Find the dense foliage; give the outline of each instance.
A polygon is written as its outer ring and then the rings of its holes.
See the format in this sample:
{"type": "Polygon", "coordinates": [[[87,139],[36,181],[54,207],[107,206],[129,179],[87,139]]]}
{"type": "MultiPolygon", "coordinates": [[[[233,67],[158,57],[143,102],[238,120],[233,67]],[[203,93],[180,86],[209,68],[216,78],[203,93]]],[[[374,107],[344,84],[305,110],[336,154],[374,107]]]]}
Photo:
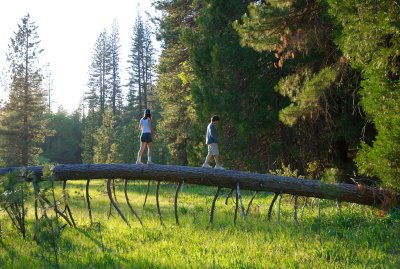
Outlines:
{"type": "Polygon", "coordinates": [[[361,100],[362,108],[366,113],[369,121],[375,126],[377,134],[371,144],[366,141],[361,143],[361,148],[356,159],[357,164],[361,173],[378,176],[387,186],[400,190],[400,87],[400,27],[399,22],[400,6],[398,1],[347,1],[328,1],[330,8],[330,13],[335,19],[338,28],[335,42],[353,67],[361,72],[362,76],[361,87],[361,100]]]}
{"type": "Polygon", "coordinates": [[[337,167],[344,173],[349,173],[353,169],[351,159],[360,139],[363,122],[363,113],[358,108],[359,96],[358,96],[360,76],[358,72],[350,68],[348,63],[334,43],[333,21],[328,15],[328,8],[325,2],[317,1],[287,1],[283,4],[278,1],[274,1],[269,4],[263,3],[253,3],[249,5],[248,12],[242,18],[241,22],[236,21],[234,25],[241,37],[241,43],[258,51],[273,52],[276,59],[275,66],[283,71],[279,83],[275,86],[275,90],[289,99],[290,103],[279,111],[279,118],[284,124],[289,125],[294,133],[293,140],[299,150],[298,155],[303,163],[296,164],[301,169],[315,163],[312,178],[332,167],[337,167]]]}
{"type": "Polygon", "coordinates": [[[310,177],[319,177],[330,168],[339,168],[341,174],[351,173],[354,169],[352,160],[361,136],[361,130],[365,121],[358,105],[359,73],[351,68],[334,43],[333,20],[329,17],[327,5],[318,1],[293,1],[264,3],[257,1],[251,4],[241,1],[159,1],[157,7],[166,14],[160,21],[161,37],[164,48],[161,55],[157,91],[162,107],[163,118],[159,127],[168,126],[163,130],[164,142],[168,145],[173,161],[198,165],[205,152],[203,137],[204,129],[211,114],[219,114],[222,118],[222,126],[219,131],[222,137],[222,156],[226,166],[238,169],[251,169],[263,171],[278,167],[282,162],[298,168],[303,174],[309,172],[310,177]],[[183,122],[177,126],[177,121],[183,122]]]}
{"type": "Polygon", "coordinates": [[[80,115],[78,112],[68,116],[68,112],[61,109],[55,113],[46,113],[45,117],[48,119],[48,129],[51,130],[51,134],[46,137],[43,147],[43,153],[41,156],[43,162],[68,163],[82,163],[82,150],[80,146],[82,138],[82,125],[80,115]]]}

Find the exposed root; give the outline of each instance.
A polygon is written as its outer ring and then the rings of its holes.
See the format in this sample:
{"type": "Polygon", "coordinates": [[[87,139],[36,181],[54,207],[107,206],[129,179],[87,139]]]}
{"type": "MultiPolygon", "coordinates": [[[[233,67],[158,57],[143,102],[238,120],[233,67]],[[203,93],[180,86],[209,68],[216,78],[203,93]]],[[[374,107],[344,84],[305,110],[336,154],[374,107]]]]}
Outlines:
{"type": "Polygon", "coordinates": [[[150,185],[150,180],[148,180],[147,185],[146,194],[145,195],[145,199],[143,204],[143,208],[146,204],[146,203],[149,191],[150,185]]]}
{"type": "Polygon", "coordinates": [[[160,220],[160,224],[164,227],[165,227],[165,224],[163,222],[162,216],[160,208],[159,199],[159,191],[160,183],[162,182],[158,181],[157,180],[156,193],[156,201],[157,209],[160,220]]]}
{"type": "Polygon", "coordinates": [[[125,179],[124,184],[124,191],[127,204],[131,211],[140,223],[142,227],[143,225],[143,224],[140,218],[136,212],[131,205],[128,197],[127,190],[127,185],[128,181],[129,180],[125,179]]]}
{"type": "Polygon", "coordinates": [[[258,193],[258,191],[255,191],[250,201],[249,202],[246,212],[246,217],[248,215],[250,208],[254,199],[258,193]]]}
{"type": "Polygon", "coordinates": [[[112,196],[111,189],[111,180],[112,179],[108,178],[107,183],[107,192],[111,203],[114,207],[121,217],[129,227],[131,227],[129,223],[122,212],[119,208],[117,204],[115,202],[112,196]]]}
{"type": "Polygon", "coordinates": [[[210,224],[212,224],[214,215],[215,205],[217,199],[219,195],[221,188],[222,187],[218,187],[216,194],[214,196],[212,203],[210,214],[210,224]]]}
{"type": "Polygon", "coordinates": [[[273,207],[275,202],[278,197],[279,194],[277,193],[275,193],[273,198],[269,207],[268,214],[268,222],[271,218],[272,212],[273,207]]]}
{"type": "Polygon", "coordinates": [[[177,206],[178,196],[180,189],[183,183],[183,181],[182,181],[178,183],[175,194],[174,199],[174,212],[175,216],[176,224],[179,225],[178,214],[178,210],[177,206]]]}
{"type": "Polygon", "coordinates": [[[92,214],[90,201],[89,188],[90,180],[92,179],[88,178],[87,180],[86,187],[86,199],[88,210],[90,222],[90,225],[94,225],[93,224],[92,214]]]}

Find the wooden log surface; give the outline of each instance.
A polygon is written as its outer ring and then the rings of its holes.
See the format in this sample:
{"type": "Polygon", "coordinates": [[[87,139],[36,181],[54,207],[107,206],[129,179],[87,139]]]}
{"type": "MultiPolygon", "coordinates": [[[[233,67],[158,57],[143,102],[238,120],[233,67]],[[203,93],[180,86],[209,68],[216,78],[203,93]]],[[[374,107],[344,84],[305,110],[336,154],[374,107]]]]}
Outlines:
{"type": "MultiPolygon", "coordinates": [[[[66,165],[56,165],[53,170],[53,174],[57,180],[71,180],[102,179],[109,178],[113,179],[118,178],[130,180],[153,180],[173,182],[179,182],[184,181],[189,184],[227,188],[236,188],[236,184],[239,183],[242,190],[262,191],[288,194],[334,200],[349,202],[360,204],[386,207],[391,206],[399,206],[400,202],[400,196],[390,191],[366,186],[340,183],[334,184],[329,184],[316,180],[301,179],[292,177],[227,170],[210,169],[198,167],[163,165],[107,164],[70,164],[66,165]]],[[[32,172],[38,179],[42,177],[42,166],[33,166],[23,168],[19,167],[3,168],[0,169],[0,176],[10,172],[25,171],[25,176],[32,172]]]]}

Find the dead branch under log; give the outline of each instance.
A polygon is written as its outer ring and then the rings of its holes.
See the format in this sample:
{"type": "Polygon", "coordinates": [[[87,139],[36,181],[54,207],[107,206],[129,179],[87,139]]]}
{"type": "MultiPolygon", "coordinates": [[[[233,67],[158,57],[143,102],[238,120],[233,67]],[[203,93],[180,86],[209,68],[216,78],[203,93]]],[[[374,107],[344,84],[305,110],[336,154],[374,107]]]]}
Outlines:
{"type": "Polygon", "coordinates": [[[241,211],[243,219],[245,220],[246,216],[244,209],[244,208],[241,195],[240,189],[240,185],[241,184],[237,183],[237,193],[240,203],[241,207],[241,211]]]}
{"type": "Polygon", "coordinates": [[[127,188],[128,180],[125,179],[124,182],[124,192],[127,204],[131,211],[137,219],[143,228],[143,224],[140,218],[136,212],[131,205],[129,200],[127,192],[127,188]]]}
{"type": "Polygon", "coordinates": [[[111,203],[114,207],[118,213],[124,221],[130,228],[131,226],[122,212],[119,208],[115,201],[114,202],[113,196],[111,192],[111,180],[112,179],[108,178],[107,183],[107,192],[111,203]]]}
{"type": "Polygon", "coordinates": [[[108,221],[112,215],[113,217],[112,213],[112,209],[113,207],[111,201],[109,205],[109,210],[107,216],[108,221]]]}
{"type": "Polygon", "coordinates": [[[157,181],[156,190],[156,201],[157,211],[160,219],[160,223],[164,228],[165,226],[165,225],[163,221],[160,207],[159,198],[159,189],[161,181],[157,181]]]}
{"type": "Polygon", "coordinates": [[[271,218],[273,207],[275,202],[278,197],[279,194],[277,193],[275,193],[273,198],[269,207],[268,214],[268,222],[271,218]]]}
{"type": "Polygon", "coordinates": [[[67,198],[67,194],[66,189],[67,180],[66,179],[63,183],[63,197],[65,206],[65,210],[66,210],[69,216],[69,217],[71,220],[74,227],[75,228],[76,228],[76,224],[69,206],[69,202],[67,198]]]}
{"type": "Polygon", "coordinates": [[[221,188],[222,187],[218,187],[216,194],[214,196],[212,203],[210,214],[210,224],[212,224],[214,215],[215,205],[216,202],[220,192],[221,188]]]}
{"type": "Polygon", "coordinates": [[[114,197],[115,202],[118,203],[117,195],[116,194],[116,190],[115,179],[112,179],[112,190],[114,197]]]}
{"type": "Polygon", "coordinates": [[[37,178],[35,174],[32,179],[32,184],[34,188],[35,198],[35,200],[39,201],[40,204],[42,209],[42,217],[43,215],[46,219],[48,218],[47,215],[45,204],[43,200],[41,199],[40,195],[40,191],[39,187],[37,183],[37,178]]]}
{"type": "Polygon", "coordinates": [[[235,209],[234,214],[234,225],[236,225],[237,216],[238,206],[239,195],[236,191],[235,209]]]}
{"type": "Polygon", "coordinates": [[[258,191],[255,191],[250,201],[249,202],[246,212],[246,217],[248,214],[253,201],[258,193],[258,191]]]}
{"type": "Polygon", "coordinates": [[[147,185],[145,197],[143,205],[143,208],[146,204],[148,195],[150,187],[150,180],[148,180],[147,185]]]}
{"type": "Polygon", "coordinates": [[[233,196],[232,195],[234,190],[233,187],[228,194],[225,201],[225,205],[229,204],[228,203],[229,198],[233,196]]]}
{"type": "Polygon", "coordinates": [[[278,224],[280,224],[280,220],[281,208],[282,192],[281,191],[278,203],[278,224]]]}
{"type": "Polygon", "coordinates": [[[45,196],[41,196],[41,198],[49,207],[53,208],[54,212],[55,210],[56,215],[58,214],[60,216],[68,223],[68,225],[72,227],[73,225],[71,221],[69,220],[68,216],[67,216],[62,212],[59,210],[57,206],[51,204],[50,200],[48,200],[45,196]]]}
{"type": "Polygon", "coordinates": [[[39,220],[38,213],[38,203],[37,199],[35,199],[34,204],[34,210],[35,220],[37,221],[39,220]]]}
{"type": "Polygon", "coordinates": [[[91,181],[90,177],[88,177],[86,185],[86,199],[88,210],[90,222],[90,225],[93,225],[92,213],[91,208],[90,200],[89,189],[90,179],[91,181]]]}
{"type": "Polygon", "coordinates": [[[294,209],[293,216],[297,226],[299,226],[298,218],[297,215],[298,201],[298,197],[299,196],[295,195],[294,200],[294,209]]]}
{"type": "Polygon", "coordinates": [[[183,181],[181,182],[179,182],[177,186],[174,198],[174,212],[175,216],[176,224],[179,225],[178,212],[177,201],[178,203],[178,195],[181,187],[183,183],[183,181]]]}

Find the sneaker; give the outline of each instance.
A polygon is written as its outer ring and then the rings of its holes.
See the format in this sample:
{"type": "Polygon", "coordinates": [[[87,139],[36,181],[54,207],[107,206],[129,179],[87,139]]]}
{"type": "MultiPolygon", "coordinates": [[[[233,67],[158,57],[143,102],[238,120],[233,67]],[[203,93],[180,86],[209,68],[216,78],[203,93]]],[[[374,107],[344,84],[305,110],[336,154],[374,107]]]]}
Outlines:
{"type": "Polygon", "coordinates": [[[201,166],[204,168],[212,168],[212,166],[211,166],[207,163],[205,163],[201,166]]]}
{"type": "Polygon", "coordinates": [[[143,164],[141,161],[136,161],[136,164],[144,165],[143,164]]]}
{"type": "Polygon", "coordinates": [[[150,161],[149,162],[148,160],[147,165],[151,165],[156,164],[154,162],[150,161]]]}
{"type": "Polygon", "coordinates": [[[217,169],[222,170],[226,169],[222,166],[218,165],[217,165],[213,168],[217,169]]]}

